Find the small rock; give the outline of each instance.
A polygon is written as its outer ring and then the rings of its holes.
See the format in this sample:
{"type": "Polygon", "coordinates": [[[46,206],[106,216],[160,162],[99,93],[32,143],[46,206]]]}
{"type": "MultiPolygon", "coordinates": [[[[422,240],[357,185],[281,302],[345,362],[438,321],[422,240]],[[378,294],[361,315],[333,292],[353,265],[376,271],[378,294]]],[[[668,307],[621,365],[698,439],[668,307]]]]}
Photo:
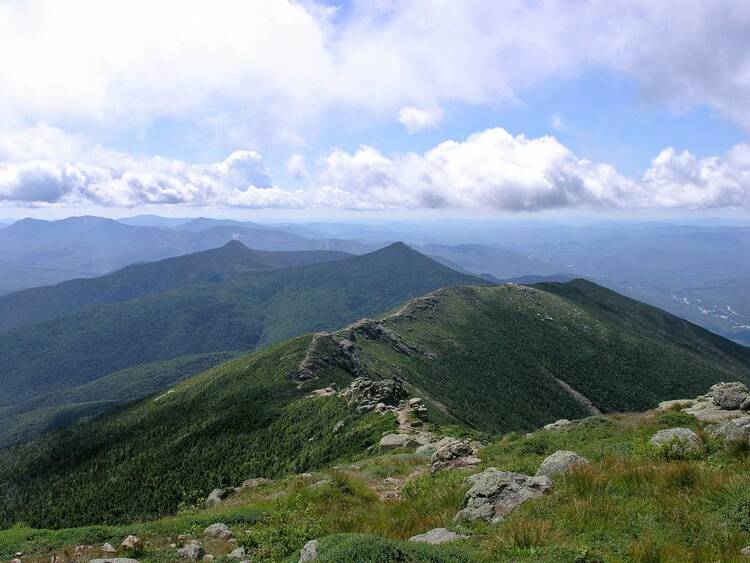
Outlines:
{"type": "Polygon", "coordinates": [[[714,404],[722,409],[729,410],[739,409],[742,404],[750,395],[750,391],[744,383],[738,382],[732,382],[730,383],[720,383],[712,386],[709,391],[709,395],[711,395],[714,404]]]}
{"type": "Polygon", "coordinates": [[[408,405],[413,408],[423,403],[423,399],[417,397],[411,398],[409,398],[408,405]]]}
{"type": "Polygon", "coordinates": [[[436,472],[445,469],[455,469],[463,467],[467,467],[479,464],[482,460],[473,455],[474,450],[468,442],[464,441],[453,441],[437,449],[432,458],[432,472],[436,472]]]}
{"type": "Polygon", "coordinates": [[[120,548],[124,550],[129,551],[139,550],[143,548],[143,541],[138,537],[133,535],[129,535],[121,542],[120,548]]]}
{"type": "Polygon", "coordinates": [[[215,523],[206,528],[204,531],[205,534],[213,537],[228,540],[232,538],[233,534],[229,528],[223,523],[215,523]]]}
{"type": "Polygon", "coordinates": [[[553,431],[562,429],[570,427],[573,423],[567,419],[560,419],[556,421],[543,426],[544,431],[553,431]]]}
{"type": "Polygon", "coordinates": [[[177,555],[179,559],[187,559],[191,561],[197,561],[202,559],[205,553],[201,543],[197,541],[193,540],[183,547],[177,550],[177,555]]]}
{"type": "Polygon", "coordinates": [[[407,448],[420,446],[414,436],[406,434],[389,434],[382,437],[379,443],[379,448],[381,452],[389,451],[401,448],[407,448]]]}
{"type": "Polygon", "coordinates": [[[177,544],[175,543],[171,543],[169,544],[170,548],[175,549],[177,546],[177,544]]]}
{"type": "Polygon", "coordinates": [[[228,497],[230,493],[230,490],[225,488],[218,488],[211,491],[208,496],[205,502],[205,505],[207,508],[219,505],[222,501],[228,497]]]}
{"type": "Polygon", "coordinates": [[[245,558],[246,554],[246,551],[244,547],[239,547],[234,550],[227,556],[230,558],[237,559],[241,560],[245,558]]]}
{"type": "Polygon", "coordinates": [[[560,450],[547,457],[542,463],[536,473],[536,476],[544,476],[551,477],[569,473],[576,467],[590,464],[589,460],[575,452],[560,450]]]}
{"type": "Polygon", "coordinates": [[[344,426],[344,422],[343,420],[339,420],[334,426],[331,433],[335,434],[339,432],[344,426]]]}
{"type": "Polygon", "coordinates": [[[177,541],[180,542],[184,542],[190,540],[190,535],[186,534],[181,534],[177,536],[177,541]]]}
{"type": "Polygon", "coordinates": [[[703,448],[702,442],[696,433],[689,429],[685,428],[672,428],[659,431],[650,438],[650,444],[655,447],[660,449],[666,449],[666,453],[675,456],[682,456],[700,452],[703,448]]]}
{"type": "Polygon", "coordinates": [[[101,552],[107,554],[116,552],[116,549],[109,543],[104,543],[101,548],[101,552]]]}
{"type": "Polygon", "coordinates": [[[248,479],[243,482],[241,486],[242,489],[252,489],[264,484],[268,483],[272,480],[265,478],[258,478],[248,479]]]}
{"type": "Polygon", "coordinates": [[[445,528],[435,528],[423,534],[413,536],[408,540],[415,542],[422,542],[435,545],[459,540],[468,538],[468,536],[450,531],[445,528]]]}
{"type": "Polygon", "coordinates": [[[311,540],[306,543],[301,550],[299,559],[297,563],[307,563],[318,559],[318,541],[316,538],[315,540],[311,540]]]}
{"type": "MultiPolygon", "coordinates": [[[[93,559],[89,560],[89,563],[139,563],[139,561],[135,559],[127,558],[104,558],[100,559],[93,559]]],[[[13,561],[10,562],[13,563],[13,561]]]]}
{"type": "Polygon", "coordinates": [[[213,561],[214,559],[214,555],[210,554],[206,554],[203,558],[204,561],[213,561]]]}
{"type": "Polygon", "coordinates": [[[432,457],[436,453],[437,449],[436,444],[426,444],[419,447],[415,450],[415,454],[426,457],[432,457]]]}
{"type": "Polygon", "coordinates": [[[747,558],[750,558],[750,546],[745,546],[740,552],[741,555],[747,558]]]}
{"type": "Polygon", "coordinates": [[[22,561],[20,559],[16,558],[10,560],[10,563],[22,563],[22,561]]]}

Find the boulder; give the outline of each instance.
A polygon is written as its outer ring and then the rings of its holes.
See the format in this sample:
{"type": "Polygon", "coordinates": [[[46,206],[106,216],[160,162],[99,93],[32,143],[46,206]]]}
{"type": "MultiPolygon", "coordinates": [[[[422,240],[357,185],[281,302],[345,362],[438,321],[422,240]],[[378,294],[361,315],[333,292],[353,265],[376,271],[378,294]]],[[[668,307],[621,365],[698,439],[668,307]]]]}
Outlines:
{"type": "Polygon", "coordinates": [[[335,434],[339,432],[344,426],[344,424],[345,424],[343,420],[339,420],[334,426],[332,429],[332,433],[335,434]]]}
{"type": "Polygon", "coordinates": [[[433,458],[431,457],[436,453],[437,449],[437,445],[432,443],[426,444],[418,447],[415,451],[416,454],[421,456],[433,458]]]}
{"type": "Polygon", "coordinates": [[[242,560],[246,557],[246,552],[245,548],[241,547],[240,547],[230,552],[232,553],[229,553],[228,557],[234,559],[242,560]]]}
{"type": "Polygon", "coordinates": [[[115,553],[116,549],[109,543],[106,543],[102,545],[100,549],[102,553],[107,554],[115,553]]]}
{"type": "Polygon", "coordinates": [[[742,404],[750,395],[750,391],[744,383],[738,382],[732,382],[730,383],[719,383],[710,387],[709,394],[712,398],[713,403],[717,406],[725,410],[732,410],[739,409],[742,404]]]}
{"type": "Polygon", "coordinates": [[[135,559],[127,558],[101,558],[97,559],[93,559],[89,560],[89,563],[139,563],[139,561],[135,559]]]}
{"type": "Polygon", "coordinates": [[[573,424],[570,420],[566,419],[560,419],[556,421],[543,426],[544,431],[551,431],[560,430],[569,427],[573,424]]]}
{"type": "Polygon", "coordinates": [[[316,538],[315,540],[311,540],[306,543],[301,550],[299,559],[297,563],[307,563],[318,559],[318,541],[316,538]]]}
{"type": "Polygon", "coordinates": [[[432,458],[432,471],[435,472],[445,469],[473,466],[480,463],[480,459],[472,455],[474,451],[471,445],[465,441],[453,441],[437,449],[432,458]]]}
{"type": "Polygon", "coordinates": [[[679,457],[692,454],[698,453],[703,450],[703,445],[698,435],[690,429],[684,428],[671,428],[656,432],[650,440],[650,444],[670,455],[679,457]]]}
{"type": "Polygon", "coordinates": [[[120,543],[120,548],[126,551],[135,551],[143,549],[143,541],[138,537],[133,535],[129,535],[120,543]]]}
{"type": "Polygon", "coordinates": [[[590,465],[589,460],[572,451],[559,450],[547,457],[542,463],[536,473],[536,476],[543,476],[552,477],[569,473],[577,467],[581,466],[590,465]]]}
{"type": "Polygon", "coordinates": [[[548,476],[531,476],[489,468],[484,471],[472,477],[472,486],[464,497],[464,507],[456,516],[454,520],[468,522],[480,520],[495,523],[501,521],[508,514],[526,501],[538,498],[552,488],[552,482],[548,476]]]}
{"type": "Polygon", "coordinates": [[[740,442],[750,442],[750,416],[744,416],[742,417],[733,419],[718,423],[712,426],[708,427],[708,431],[713,435],[727,441],[740,442]]]}
{"type": "Polygon", "coordinates": [[[228,540],[232,538],[233,534],[229,528],[223,523],[215,523],[206,528],[204,531],[205,534],[215,538],[219,538],[221,539],[228,540]]]}
{"type": "Polygon", "coordinates": [[[188,543],[188,544],[177,550],[177,555],[178,559],[186,559],[192,561],[197,561],[202,559],[205,553],[205,552],[200,542],[193,540],[188,543]]]}
{"type": "Polygon", "coordinates": [[[222,488],[218,488],[211,491],[208,496],[205,502],[205,505],[207,508],[219,505],[222,501],[228,497],[231,491],[230,489],[222,488]]]}
{"type": "Polygon", "coordinates": [[[423,534],[416,535],[409,538],[409,541],[426,543],[435,545],[459,540],[468,538],[468,536],[451,531],[445,528],[435,528],[423,534]]]}
{"type": "Polygon", "coordinates": [[[682,409],[691,407],[696,403],[696,399],[677,399],[675,400],[671,400],[660,402],[657,408],[658,411],[669,411],[678,408],[682,409]]]}
{"type": "Polygon", "coordinates": [[[400,448],[405,448],[416,447],[420,445],[415,436],[406,434],[389,434],[380,439],[379,448],[381,452],[394,450],[400,448]]]}

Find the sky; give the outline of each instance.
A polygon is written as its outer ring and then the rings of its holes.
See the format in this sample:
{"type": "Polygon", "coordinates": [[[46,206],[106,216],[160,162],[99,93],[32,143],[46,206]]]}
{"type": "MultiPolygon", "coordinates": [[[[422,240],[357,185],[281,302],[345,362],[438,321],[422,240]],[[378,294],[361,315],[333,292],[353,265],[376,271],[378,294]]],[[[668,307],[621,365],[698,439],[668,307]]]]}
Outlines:
{"type": "Polygon", "coordinates": [[[115,216],[154,212],[169,215],[274,215],[294,217],[476,215],[489,216],[750,215],[750,4],[745,0],[503,0],[419,0],[315,1],[261,0],[163,1],[0,0],[0,216],[54,216],[87,212],[115,216]]]}

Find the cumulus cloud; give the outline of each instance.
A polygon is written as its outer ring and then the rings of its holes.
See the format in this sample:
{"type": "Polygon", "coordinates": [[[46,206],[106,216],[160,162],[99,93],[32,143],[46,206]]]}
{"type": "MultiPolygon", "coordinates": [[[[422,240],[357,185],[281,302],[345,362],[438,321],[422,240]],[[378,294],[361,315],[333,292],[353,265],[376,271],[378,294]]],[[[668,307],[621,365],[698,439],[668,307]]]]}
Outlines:
{"type": "MultiPolygon", "coordinates": [[[[738,144],[725,155],[701,158],[669,148],[659,153],[641,178],[625,177],[609,164],[582,159],[552,136],[530,138],[497,128],[480,131],[461,141],[448,140],[421,154],[413,152],[388,156],[372,146],[363,146],[353,152],[336,149],[320,159],[314,172],[307,172],[308,187],[290,190],[276,184],[258,152],[236,151],[218,163],[194,164],[174,159],[137,157],[82,143],[77,137],[69,140],[57,130],[42,128],[36,142],[12,144],[0,136],[0,153],[6,160],[0,164],[0,202],[40,205],[93,205],[129,207],[145,204],[201,206],[210,205],[262,208],[417,209],[488,209],[530,212],[551,209],[640,209],[750,207],[750,145],[738,144]],[[55,144],[61,145],[65,158],[54,158],[49,154],[55,144]]],[[[299,169],[305,162],[294,158],[290,169],[299,169]]],[[[17,139],[34,139],[34,135],[22,132],[17,139]]]]}
{"type": "Polygon", "coordinates": [[[544,2],[476,0],[406,0],[402,2],[353,2],[344,10],[334,9],[322,1],[201,0],[105,0],[93,4],[85,0],[6,0],[0,4],[0,121],[17,122],[80,120],[109,129],[169,116],[214,123],[224,131],[226,123],[248,123],[246,130],[236,125],[226,134],[247,136],[251,130],[272,130],[273,136],[298,138],[297,126],[344,107],[372,116],[395,116],[408,107],[418,110],[404,119],[416,127],[436,121],[417,117],[424,108],[414,101],[430,100],[437,104],[516,103],[530,87],[547,81],[572,77],[592,69],[610,69],[634,77],[646,98],[682,110],[705,103],[750,129],[750,5],[744,0],[616,0],[609,2],[577,2],[573,10],[568,0],[551,0],[544,2]]]}
{"type": "Polygon", "coordinates": [[[438,105],[423,108],[412,106],[405,106],[400,109],[398,115],[398,122],[402,124],[407,130],[410,135],[424,129],[436,127],[443,120],[443,111],[438,105]]]}
{"type": "Polygon", "coordinates": [[[294,153],[286,160],[286,168],[288,173],[294,178],[300,180],[307,177],[308,174],[304,155],[298,153],[294,153]]]}

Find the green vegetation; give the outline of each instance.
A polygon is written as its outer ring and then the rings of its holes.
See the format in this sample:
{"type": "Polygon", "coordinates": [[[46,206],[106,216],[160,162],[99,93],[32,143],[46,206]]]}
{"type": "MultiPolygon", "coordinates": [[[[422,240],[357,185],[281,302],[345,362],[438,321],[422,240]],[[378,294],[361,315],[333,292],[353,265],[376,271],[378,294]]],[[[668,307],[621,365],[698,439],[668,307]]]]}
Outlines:
{"type": "Polygon", "coordinates": [[[218,352],[185,356],[170,360],[141,365],[119,371],[85,384],[53,392],[15,407],[0,407],[0,448],[26,441],[44,433],[65,427],[77,421],[94,417],[167,388],[184,379],[207,370],[238,355],[237,353],[218,352]]]}
{"type": "Polygon", "coordinates": [[[371,254],[332,262],[244,275],[219,283],[198,283],[121,302],[94,306],[77,313],[30,325],[0,332],[2,396],[0,406],[14,406],[55,390],[84,384],[125,368],[186,355],[227,350],[249,350],[311,331],[335,329],[362,316],[377,314],[407,299],[442,286],[460,283],[484,283],[476,278],[455,272],[425,257],[402,244],[395,244],[371,254]]]}
{"type": "MultiPolygon", "coordinates": [[[[685,461],[650,458],[644,446],[653,433],[669,426],[670,418],[651,414],[592,417],[570,429],[552,432],[538,431],[527,437],[511,432],[481,450],[482,465],[479,469],[430,472],[428,459],[407,452],[365,457],[324,472],[280,478],[252,489],[244,489],[214,509],[186,509],[177,516],[126,525],[47,530],[16,527],[0,532],[0,557],[10,557],[17,549],[25,552],[30,563],[48,561],[50,553],[70,552],[75,544],[119,543],[125,535],[135,533],[150,543],[139,558],[144,563],[174,560],[175,549],[168,546],[178,534],[189,534],[201,540],[209,552],[221,559],[235,546],[206,539],[201,529],[214,522],[226,522],[253,562],[296,561],[301,547],[310,539],[319,538],[319,561],[340,563],[352,561],[408,561],[417,563],[510,562],[573,563],[742,561],[739,551],[750,542],[750,456],[721,444],[708,442],[701,458],[685,461]],[[593,463],[557,479],[550,494],[525,504],[496,525],[476,524],[457,526],[452,520],[469,485],[464,478],[470,473],[489,466],[532,474],[546,456],[560,449],[577,451],[593,463]],[[445,527],[470,535],[472,539],[431,547],[404,540],[435,527],[445,527]],[[390,487],[399,490],[397,497],[382,498],[380,492],[390,487]]],[[[704,436],[701,425],[693,419],[686,425],[704,436]]]]}
{"type": "MultiPolygon", "coordinates": [[[[660,311],[642,305],[586,282],[577,281],[566,284],[543,284],[535,288],[512,286],[448,288],[413,302],[379,321],[386,331],[410,349],[356,328],[336,334],[318,349],[313,379],[302,384],[294,377],[313,339],[305,336],[266,348],[178,384],[174,389],[114,413],[0,453],[0,524],[9,525],[19,520],[34,526],[54,527],[96,523],[111,524],[161,516],[198,502],[214,487],[235,485],[248,477],[284,475],[324,467],[360,454],[396,423],[392,415],[356,415],[337,395],[311,396],[311,392],[335,383],[342,389],[356,374],[378,379],[399,376],[413,396],[424,397],[433,426],[446,432],[482,435],[533,429],[559,418],[581,418],[589,415],[588,407],[562,384],[570,385],[604,411],[643,409],[667,398],[695,395],[719,380],[750,380],[749,351],[660,311]],[[357,350],[347,359],[335,343],[345,337],[357,350]],[[335,434],[331,429],[342,419],[346,430],[335,434]]],[[[552,436],[542,435],[522,442],[525,449],[502,466],[530,471],[551,446],[552,436]]],[[[458,499],[454,497],[441,511],[419,507],[425,514],[447,514],[458,499]]],[[[335,531],[380,533],[363,525],[355,529],[335,527],[335,531]]],[[[685,415],[668,412],[666,422],[685,415]]],[[[602,457],[581,445],[582,453],[602,457]]],[[[413,530],[402,523],[401,534],[413,530]]]]}

